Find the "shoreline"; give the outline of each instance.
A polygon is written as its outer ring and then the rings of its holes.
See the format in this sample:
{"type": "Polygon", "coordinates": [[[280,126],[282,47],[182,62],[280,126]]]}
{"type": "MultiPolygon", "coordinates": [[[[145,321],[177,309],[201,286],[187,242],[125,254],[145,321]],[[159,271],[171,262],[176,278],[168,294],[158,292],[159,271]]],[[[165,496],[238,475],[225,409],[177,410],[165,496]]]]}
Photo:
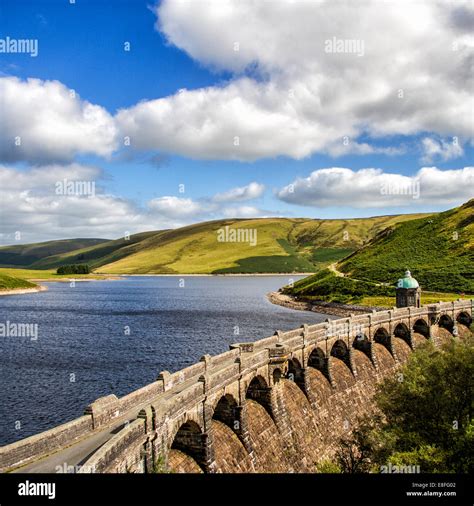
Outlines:
{"type": "Polygon", "coordinates": [[[211,274],[202,273],[174,274],[167,273],[161,274],[115,274],[115,276],[124,277],[140,276],[143,277],[258,277],[279,276],[283,277],[288,276],[288,277],[295,276],[308,276],[314,274],[314,272],[309,272],[307,273],[233,273],[211,274]]]}
{"type": "Polygon", "coordinates": [[[360,306],[331,302],[319,301],[317,302],[299,301],[288,295],[283,294],[279,292],[269,292],[267,295],[267,299],[273,304],[295,310],[308,311],[344,317],[348,317],[355,314],[371,313],[373,311],[383,309],[378,307],[360,306]]]}
{"type": "Polygon", "coordinates": [[[0,296],[16,295],[34,293],[46,291],[48,290],[48,286],[38,285],[37,287],[29,288],[7,289],[9,290],[0,290],[0,296]]]}

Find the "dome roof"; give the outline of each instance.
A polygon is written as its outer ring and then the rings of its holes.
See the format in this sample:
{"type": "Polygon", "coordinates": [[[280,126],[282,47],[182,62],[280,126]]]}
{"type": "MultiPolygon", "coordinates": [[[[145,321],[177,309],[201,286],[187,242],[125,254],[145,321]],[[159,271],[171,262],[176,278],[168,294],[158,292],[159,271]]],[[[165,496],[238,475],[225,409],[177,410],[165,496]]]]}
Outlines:
{"type": "Polygon", "coordinates": [[[411,273],[408,269],[405,273],[404,277],[399,279],[397,283],[397,288],[419,288],[419,284],[416,279],[411,276],[411,273]]]}

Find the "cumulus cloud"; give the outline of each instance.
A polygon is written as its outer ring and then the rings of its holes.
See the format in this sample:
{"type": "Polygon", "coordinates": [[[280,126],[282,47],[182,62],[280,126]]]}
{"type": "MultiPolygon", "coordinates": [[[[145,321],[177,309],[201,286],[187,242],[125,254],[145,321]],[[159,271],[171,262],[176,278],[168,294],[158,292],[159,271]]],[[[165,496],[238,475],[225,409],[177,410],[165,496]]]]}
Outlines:
{"type": "Polygon", "coordinates": [[[69,90],[58,81],[22,80],[7,77],[0,80],[4,129],[0,143],[0,155],[4,161],[28,160],[34,163],[71,160],[77,153],[91,153],[106,157],[118,147],[117,138],[130,137],[132,151],[148,150],[200,159],[224,159],[248,161],[283,155],[300,159],[319,152],[332,155],[381,153],[398,154],[402,148],[395,146],[380,148],[375,140],[381,137],[428,132],[442,137],[457,136],[462,143],[472,138],[472,78],[474,39],[466,27],[474,15],[472,2],[460,0],[454,5],[450,1],[386,2],[367,0],[361,3],[323,0],[319,2],[204,1],[196,2],[164,0],[155,7],[157,26],[171,44],[184,51],[201,64],[232,75],[227,82],[199,89],[182,90],[171,96],[144,101],[120,111],[113,117],[102,107],[71,96],[69,90]],[[353,41],[359,48],[359,52],[337,51],[337,41],[353,41]],[[334,49],[329,52],[327,41],[335,41],[334,49]],[[22,145],[14,144],[19,136],[22,145]]]}
{"type": "Polygon", "coordinates": [[[458,204],[472,198],[472,189],[474,185],[474,167],[452,170],[441,170],[435,167],[422,167],[414,176],[408,176],[385,172],[377,168],[366,168],[356,171],[346,168],[331,167],[314,171],[306,178],[299,178],[276,193],[277,197],[286,202],[306,206],[324,207],[337,206],[347,206],[356,208],[402,206],[410,206],[416,204],[458,204]]]}
{"type": "Polygon", "coordinates": [[[361,4],[326,1],[315,4],[311,2],[184,2],[165,0],[156,7],[157,27],[170,42],[201,63],[217,69],[233,72],[235,77],[227,84],[194,90],[183,90],[170,97],[143,102],[118,114],[118,125],[123,133],[132,137],[134,146],[140,149],[159,149],[197,158],[250,160],[285,155],[299,159],[316,152],[326,152],[332,154],[377,152],[375,147],[357,140],[364,133],[375,138],[394,134],[409,135],[424,131],[467,138],[472,137],[470,78],[473,42],[460,19],[473,13],[472,3],[460,2],[454,14],[450,2],[418,2],[414,3],[365,1],[361,4]],[[363,47],[363,56],[351,53],[327,52],[326,40],[355,40],[363,47]],[[256,79],[242,76],[249,68],[260,77],[256,79]]]}
{"type": "Polygon", "coordinates": [[[234,206],[226,207],[222,208],[222,216],[230,218],[253,218],[273,216],[277,216],[279,213],[274,212],[260,209],[254,206],[241,205],[243,206],[234,206]]]}
{"type": "Polygon", "coordinates": [[[200,215],[202,215],[210,210],[209,206],[206,205],[193,200],[189,198],[181,198],[174,196],[164,196],[151,200],[148,204],[149,209],[157,212],[161,215],[170,218],[185,218],[194,217],[196,218],[200,215]]]}
{"type": "Polygon", "coordinates": [[[25,81],[15,77],[2,77],[0,81],[0,89],[2,120],[2,129],[0,139],[0,159],[7,162],[26,160],[36,164],[58,161],[71,161],[76,154],[90,153],[102,156],[109,156],[116,147],[116,139],[117,131],[113,117],[103,108],[85,101],[58,81],[43,81],[39,79],[29,79],[25,81]]]}
{"type": "Polygon", "coordinates": [[[440,160],[445,161],[462,156],[464,151],[457,138],[454,138],[449,142],[443,139],[438,140],[430,137],[425,137],[422,141],[422,147],[423,155],[421,159],[422,163],[431,163],[435,160],[440,160]]]}
{"type": "Polygon", "coordinates": [[[265,185],[256,182],[252,182],[245,186],[233,188],[227,191],[220,193],[216,194],[212,199],[216,202],[232,202],[252,200],[258,198],[263,195],[265,189],[265,185]]]}
{"type": "Polygon", "coordinates": [[[121,237],[128,233],[175,228],[198,222],[225,217],[256,217],[276,213],[266,212],[251,206],[226,207],[224,203],[213,202],[212,198],[197,200],[173,196],[164,196],[152,199],[143,206],[136,205],[133,201],[104,192],[101,182],[106,176],[101,169],[74,163],[66,165],[53,164],[22,170],[0,164],[0,201],[2,201],[0,219],[0,244],[9,244],[82,237],[116,238],[121,237]],[[87,192],[92,186],[94,191],[87,192]]]}
{"type": "Polygon", "coordinates": [[[123,236],[127,231],[136,232],[159,228],[160,222],[146,215],[129,201],[102,192],[99,183],[104,174],[97,168],[74,164],[62,166],[58,165],[49,165],[22,171],[6,166],[0,166],[1,233],[0,242],[4,244],[11,244],[16,241],[25,242],[53,239],[77,237],[97,237],[114,238],[123,236]],[[78,192],[68,193],[58,193],[58,183],[65,182],[83,182],[94,183],[95,191],[93,195],[85,195],[78,192]]]}

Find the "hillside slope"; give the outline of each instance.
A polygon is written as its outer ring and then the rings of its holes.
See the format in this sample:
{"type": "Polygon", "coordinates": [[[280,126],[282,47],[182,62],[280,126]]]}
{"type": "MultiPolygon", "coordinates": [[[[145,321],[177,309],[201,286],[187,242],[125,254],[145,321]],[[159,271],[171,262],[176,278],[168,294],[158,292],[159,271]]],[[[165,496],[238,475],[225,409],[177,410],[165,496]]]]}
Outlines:
{"type": "Polygon", "coordinates": [[[112,262],[131,254],[140,249],[142,242],[151,237],[158,237],[162,232],[151,231],[132,235],[127,240],[123,238],[114,240],[108,240],[96,245],[81,248],[55,255],[48,256],[32,263],[29,267],[35,269],[49,269],[58,267],[62,265],[78,263],[87,263],[93,268],[97,267],[106,263],[112,262]]]}
{"type": "Polygon", "coordinates": [[[278,218],[218,220],[167,231],[143,241],[136,252],[119,260],[102,266],[97,272],[130,274],[189,273],[274,273],[313,272],[325,265],[343,258],[361,246],[377,233],[388,226],[398,222],[416,218],[421,215],[402,215],[348,220],[319,220],[278,218]],[[219,234],[227,229],[230,234],[232,229],[237,233],[251,232],[255,234],[256,244],[252,245],[247,241],[236,242],[228,241],[219,241],[219,234]]]}
{"type": "Polygon", "coordinates": [[[107,241],[107,239],[69,239],[65,240],[60,240],[29,244],[23,244],[0,247],[0,266],[13,266],[24,267],[29,266],[42,259],[54,255],[58,255],[82,248],[92,247],[107,241]]]}
{"type": "Polygon", "coordinates": [[[429,290],[439,290],[474,293],[474,198],[461,207],[431,216],[396,225],[379,234],[367,245],[339,264],[338,269],[354,278],[393,283],[401,274],[404,269],[409,268],[422,287],[429,290]]]}
{"type": "Polygon", "coordinates": [[[395,282],[402,276],[405,269],[409,268],[422,287],[422,298],[424,292],[474,293],[474,199],[459,207],[440,213],[392,225],[379,233],[364,246],[338,263],[336,269],[346,275],[338,278],[334,272],[327,270],[301,280],[291,287],[285,287],[284,292],[301,298],[358,302],[369,296],[378,296],[393,297],[395,282]],[[383,282],[390,286],[379,286],[383,282]]]}
{"type": "Polygon", "coordinates": [[[175,273],[272,273],[313,272],[345,257],[362,246],[382,230],[397,223],[427,215],[399,215],[357,219],[341,219],[331,220],[274,218],[258,219],[229,219],[200,223],[172,230],[153,231],[134,234],[129,239],[105,240],[100,239],[59,241],[1,248],[0,265],[33,269],[53,269],[66,264],[86,263],[98,272],[118,274],[175,273]],[[237,242],[218,240],[219,231],[225,231],[227,226],[230,233],[251,234],[237,242]]]}

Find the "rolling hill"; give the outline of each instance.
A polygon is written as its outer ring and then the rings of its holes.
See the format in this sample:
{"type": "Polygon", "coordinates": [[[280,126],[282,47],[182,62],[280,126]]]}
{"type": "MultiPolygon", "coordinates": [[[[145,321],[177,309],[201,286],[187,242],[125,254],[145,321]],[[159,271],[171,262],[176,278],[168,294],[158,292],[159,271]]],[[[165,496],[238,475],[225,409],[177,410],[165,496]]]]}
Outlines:
{"type": "Polygon", "coordinates": [[[371,237],[389,225],[405,219],[413,219],[415,216],[387,216],[357,220],[313,220],[280,218],[220,220],[202,223],[164,232],[141,243],[137,251],[114,262],[102,265],[96,272],[113,274],[120,273],[130,274],[163,273],[173,274],[182,273],[208,274],[241,273],[273,273],[314,272],[323,265],[341,259],[359,247],[371,237]],[[248,242],[219,242],[218,237],[219,231],[225,231],[227,226],[228,232],[256,231],[256,245],[252,245],[248,242]]]}
{"type": "Polygon", "coordinates": [[[394,224],[379,233],[365,245],[339,262],[333,272],[327,269],[285,288],[283,292],[305,299],[315,299],[345,302],[361,302],[369,296],[394,297],[394,284],[408,267],[422,287],[422,292],[445,292],[474,294],[474,198],[460,207],[440,213],[394,224]],[[344,277],[335,275],[339,271],[344,277]]]}
{"type": "Polygon", "coordinates": [[[172,230],[152,231],[133,235],[129,239],[101,240],[95,244],[81,244],[79,248],[60,251],[41,257],[37,255],[26,256],[25,252],[35,250],[35,245],[28,245],[3,248],[7,262],[0,260],[0,264],[31,269],[54,269],[64,264],[87,263],[96,273],[113,274],[148,274],[273,273],[314,272],[327,265],[345,257],[361,247],[386,228],[427,215],[413,215],[383,216],[370,218],[339,220],[273,218],[251,219],[229,219],[200,223],[172,230]],[[227,234],[255,234],[255,245],[248,241],[250,236],[239,242],[219,241],[219,234],[227,230],[227,234]],[[29,258],[33,261],[29,264],[25,261],[29,258]]]}
{"type": "Polygon", "coordinates": [[[53,255],[60,255],[71,251],[98,245],[108,240],[105,239],[68,239],[29,244],[23,244],[0,247],[0,265],[6,267],[10,266],[27,267],[44,258],[53,255]]]}

